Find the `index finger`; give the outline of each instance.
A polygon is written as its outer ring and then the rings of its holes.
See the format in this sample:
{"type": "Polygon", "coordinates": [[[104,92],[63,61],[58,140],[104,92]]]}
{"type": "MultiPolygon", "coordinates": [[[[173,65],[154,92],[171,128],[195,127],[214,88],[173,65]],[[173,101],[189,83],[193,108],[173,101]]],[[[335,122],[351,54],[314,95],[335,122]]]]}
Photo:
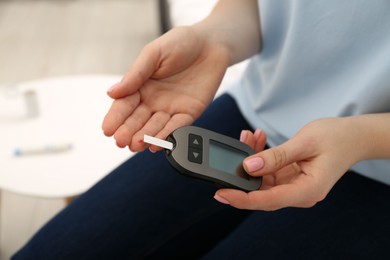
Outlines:
{"type": "Polygon", "coordinates": [[[120,99],[114,100],[109,110],[104,118],[102,125],[102,128],[106,136],[112,136],[115,132],[125,121],[133,112],[140,103],[140,95],[137,91],[137,93],[120,99]]]}
{"type": "Polygon", "coordinates": [[[282,184],[284,185],[279,185],[266,190],[262,190],[254,191],[247,193],[239,190],[231,189],[222,189],[217,191],[216,195],[223,198],[228,204],[232,206],[240,209],[259,210],[272,211],[287,207],[311,207],[316,203],[309,200],[310,196],[308,196],[307,192],[297,185],[293,184],[282,184]]]}

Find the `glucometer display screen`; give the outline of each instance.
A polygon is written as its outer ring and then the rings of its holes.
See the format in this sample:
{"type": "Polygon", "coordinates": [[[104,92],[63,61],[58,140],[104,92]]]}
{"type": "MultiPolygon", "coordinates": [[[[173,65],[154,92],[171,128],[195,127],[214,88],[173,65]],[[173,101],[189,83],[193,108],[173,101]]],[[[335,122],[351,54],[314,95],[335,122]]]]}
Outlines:
{"type": "Polygon", "coordinates": [[[241,175],[242,161],[249,155],[241,150],[238,150],[230,146],[211,140],[210,139],[209,148],[209,167],[225,172],[235,175],[241,175]]]}

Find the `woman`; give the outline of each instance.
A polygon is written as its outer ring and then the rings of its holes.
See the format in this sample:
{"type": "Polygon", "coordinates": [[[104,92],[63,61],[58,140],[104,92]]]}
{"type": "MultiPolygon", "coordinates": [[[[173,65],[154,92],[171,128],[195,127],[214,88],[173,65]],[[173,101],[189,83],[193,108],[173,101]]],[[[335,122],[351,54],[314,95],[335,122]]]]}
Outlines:
{"type": "MultiPolygon", "coordinates": [[[[389,235],[390,161],[390,88],[388,76],[390,70],[389,3],[385,1],[256,1],[221,0],[206,19],[192,26],[175,28],[146,46],[121,81],[110,88],[108,94],[114,101],[103,122],[104,133],[115,138],[118,146],[141,152],[149,146],[141,141],[144,134],[163,138],[180,126],[193,124],[237,138],[251,146],[258,153],[245,159],[242,165],[250,175],[264,177],[260,190],[247,193],[231,189],[218,189],[202,182],[180,176],[168,165],[162,153],[140,153],[119,167],[54,218],[16,255],[13,259],[88,259],[201,258],[210,259],[285,258],[384,257],[388,254],[389,235]],[[227,94],[212,102],[227,67],[247,58],[252,58],[244,76],[227,94]]],[[[150,150],[156,152],[160,149],[151,145],[150,150]]]]}

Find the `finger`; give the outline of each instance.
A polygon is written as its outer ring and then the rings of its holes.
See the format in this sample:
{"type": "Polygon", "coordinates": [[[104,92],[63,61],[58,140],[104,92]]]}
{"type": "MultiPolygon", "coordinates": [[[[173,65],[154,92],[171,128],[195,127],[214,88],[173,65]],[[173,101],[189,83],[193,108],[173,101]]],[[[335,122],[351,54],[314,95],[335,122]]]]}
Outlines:
{"type": "Polygon", "coordinates": [[[281,145],[263,151],[249,157],[245,159],[243,164],[246,171],[254,176],[259,176],[268,174],[273,173],[287,165],[302,160],[308,159],[314,155],[310,145],[306,145],[295,138],[293,138],[281,145]]]}
{"type": "Polygon", "coordinates": [[[133,95],[128,96],[120,99],[114,100],[102,123],[102,127],[104,134],[108,136],[112,136],[119,127],[120,127],[139,104],[140,100],[140,96],[138,92],[133,95]]]}
{"type": "MultiPolygon", "coordinates": [[[[169,121],[165,126],[156,136],[157,138],[164,139],[164,141],[167,137],[169,135],[175,130],[180,127],[192,124],[194,120],[195,119],[191,116],[187,114],[175,114],[169,121]]],[[[149,147],[153,152],[161,150],[162,148],[153,145],[149,147]]]]}
{"type": "Polygon", "coordinates": [[[172,116],[168,115],[170,114],[160,111],[152,115],[152,116],[142,129],[135,134],[131,142],[131,147],[129,148],[133,151],[141,151],[147,148],[149,145],[143,142],[143,138],[145,134],[152,136],[154,136],[158,134],[165,126],[172,116]]]}
{"type": "Polygon", "coordinates": [[[266,140],[267,138],[265,132],[257,128],[254,134],[255,143],[254,150],[257,152],[263,151],[266,145],[266,140]]]}
{"type": "Polygon", "coordinates": [[[242,130],[240,136],[240,141],[246,144],[252,148],[254,151],[255,149],[255,147],[256,141],[254,137],[254,134],[249,130],[242,130]]]}
{"type": "Polygon", "coordinates": [[[107,94],[112,98],[117,99],[131,94],[135,92],[151,77],[158,67],[159,63],[159,59],[160,55],[158,46],[152,43],[145,46],[142,50],[137,58],[133,64],[124,76],[121,81],[115,84],[108,90],[107,94]]]}
{"type": "Polygon", "coordinates": [[[245,143],[251,147],[254,151],[258,152],[263,151],[266,144],[266,136],[264,132],[262,130],[258,129],[253,133],[248,130],[242,130],[240,137],[240,141],[245,143]]]}
{"type": "Polygon", "coordinates": [[[131,141],[135,133],[139,131],[146,123],[150,118],[152,114],[149,109],[145,106],[143,105],[139,105],[135,110],[125,121],[118,129],[115,133],[114,137],[118,146],[120,147],[131,146],[131,141]]]}
{"type": "Polygon", "coordinates": [[[272,211],[287,207],[308,207],[313,206],[316,202],[306,201],[308,196],[302,187],[292,184],[287,184],[283,185],[279,185],[267,190],[263,190],[255,191],[247,193],[242,191],[231,189],[222,189],[217,192],[215,198],[223,203],[228,204],[239,209],[260,210],[272,211]]]}

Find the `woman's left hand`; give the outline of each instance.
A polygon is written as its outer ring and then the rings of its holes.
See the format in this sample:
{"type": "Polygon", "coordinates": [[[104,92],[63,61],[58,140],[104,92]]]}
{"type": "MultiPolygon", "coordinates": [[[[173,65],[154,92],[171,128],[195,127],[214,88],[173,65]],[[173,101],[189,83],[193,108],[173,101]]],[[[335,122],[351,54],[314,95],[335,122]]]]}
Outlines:
{"type": "Polygon", "coordinates": [[[219,189],[214,198],[220,202],[240,209],[265,210],[269,211],[287,207],[310,207],[323,200],[334,185],[349,168],[360,159],[361,143],[359,133],[351,128],[348,120],[337,118],[317,120],[307,125],[288,141],[276,147],[264,150],[266,139],[265,134],[258,130],[254,134],[249,131],[243,131],[241,135],[241,141],[249,145],[258,153],[245,159],[243,164],[246,171],[253,176],[263,176],[263,182],[260,190],[253,191],[248,193],[233,189],[219,189]]]}

